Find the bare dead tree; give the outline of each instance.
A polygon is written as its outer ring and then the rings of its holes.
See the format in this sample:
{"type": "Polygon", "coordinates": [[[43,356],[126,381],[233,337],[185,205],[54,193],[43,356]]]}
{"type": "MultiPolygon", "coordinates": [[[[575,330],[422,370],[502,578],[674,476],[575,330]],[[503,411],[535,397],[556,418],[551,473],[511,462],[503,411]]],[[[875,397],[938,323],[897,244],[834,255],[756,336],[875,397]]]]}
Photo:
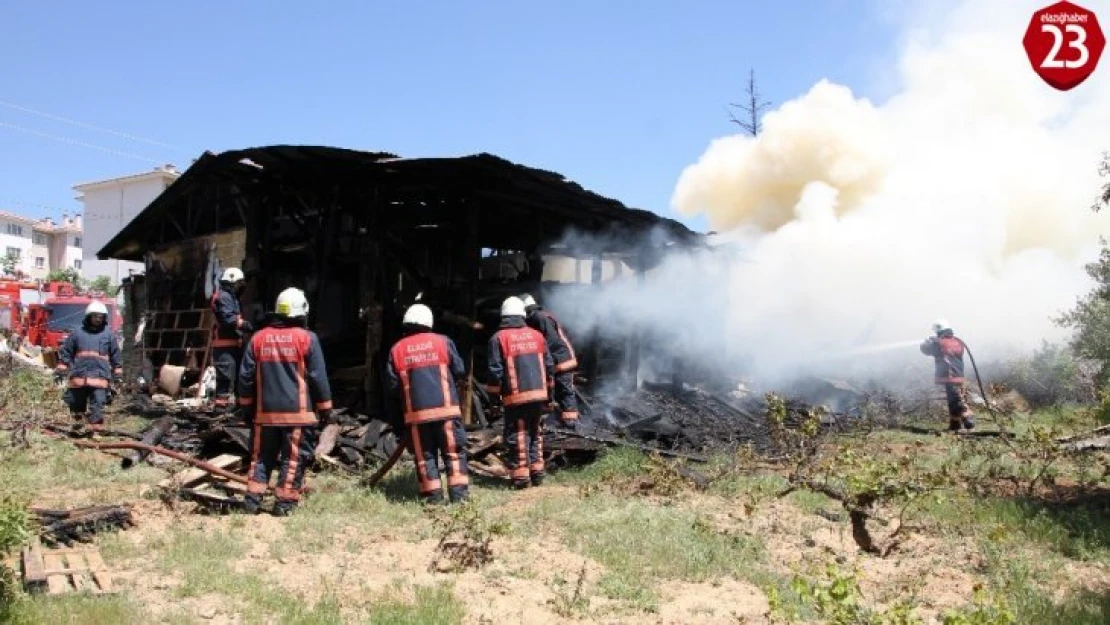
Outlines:
{"type": "MultiPolygon", "coordinates": [[[[1091,207],[1094,212],[1099,212],[1104,205],[1110,205],[1110,181],[1107,181],[1103,186],[1091,207]]],[[[1100,177],[1105,177],[1110,176],[1110,152],[1104,152],[1102,161],[1099,166],[1099,173],[1100,177]]]]}
{"type": "Polygon", "coordinates": [[[761,102],[756,86],[754,75],[754,69],[750,69],[749,79],[746,91],[747,101],[743,104],[730,103],[730,107],[739,108],[745,115],[739,119],[733,112],[729,113],[730,121],[737,124],[754,137],[758,135],[762,128],[760,119],[762,111],[772,104],[768,102],[761,102]]]}

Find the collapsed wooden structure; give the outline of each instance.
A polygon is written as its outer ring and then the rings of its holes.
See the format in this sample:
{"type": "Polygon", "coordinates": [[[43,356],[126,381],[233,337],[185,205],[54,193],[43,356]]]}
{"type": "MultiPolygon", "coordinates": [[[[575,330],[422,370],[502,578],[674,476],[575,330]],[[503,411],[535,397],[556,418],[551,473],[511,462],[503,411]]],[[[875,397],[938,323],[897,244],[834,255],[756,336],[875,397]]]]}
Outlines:
{"type": "MultiPolygon", "coordinates": [[[[205,370],[211,315],[206,311],[214,277],[222,267],[241,266],[248,277],[243,300],[248,318],[261,319],[281,290],[291,285],[304,289],[311,305],[309,325],[321,337],[340,404],[370,415],[382,415],[381,368],[384,354],[399,335],[403,310],[418,300],[432,307],[438,330],[454,338],[478,383],[483,381],[486,341],[496,328],[500,302],[508,295],[530,292],[542,298],[555,289],[585,288],[607,279],[634,279],[659,263],[670,249],[704,245],[703,237],[675,222],[588,191],[554,173],[525,167],[488,154],[451,158],[400,158],[394,155],[323,147],[283,145],[205,154],[99,252],[98,257],[146,262],[146,274],[127,280],[127,334],[141,337],[126,363],[130,376],[154,381],[164,363],[184,367],[190,384],[205,370]]],[[[584,382],[612,376],[635,380],[639,350],[635,332],[614,343],[611,337],[572,336],[580,353],[584,382]]]]}

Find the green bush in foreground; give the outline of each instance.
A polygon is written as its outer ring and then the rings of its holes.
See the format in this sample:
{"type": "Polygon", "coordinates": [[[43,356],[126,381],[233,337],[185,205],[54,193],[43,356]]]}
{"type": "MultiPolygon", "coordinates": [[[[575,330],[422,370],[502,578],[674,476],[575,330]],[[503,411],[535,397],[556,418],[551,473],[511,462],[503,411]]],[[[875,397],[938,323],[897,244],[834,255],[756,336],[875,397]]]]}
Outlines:
{"type": "MultiPolygon", "coordinates": [[[[0,495],[0,561],[21,547],[30,537],[30,524],[25,505],[10,495],[0,495]]],[[[7,621],[9,609],[17,598],[18,582],[16,574],[0,562],[0,621],[7,621]]]]}

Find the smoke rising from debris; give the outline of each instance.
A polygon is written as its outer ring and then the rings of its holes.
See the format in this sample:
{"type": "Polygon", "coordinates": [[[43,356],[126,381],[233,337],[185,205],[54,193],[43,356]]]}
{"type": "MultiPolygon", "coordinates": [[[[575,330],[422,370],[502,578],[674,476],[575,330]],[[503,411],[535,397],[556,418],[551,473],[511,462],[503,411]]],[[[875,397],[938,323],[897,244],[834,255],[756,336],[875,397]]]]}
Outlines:
{"type": "Polygon", "coordinates": [[[614,309],[653,333],[685,345],[716,346],[715,359],[727,348],[729,367],[750,356],[751,374],[766,376],[788,375],[819,366],[846,373],[845,366],[891,365],[892,355],[930,375],[929,363],[913,347],[876,354],[853,354],[843,363],[823,357],[928,334],[933,318],[945,316],[981,360],[1067,336],[1051,321],[1091,287],[1082,265],[1096,258],[1100,235],[1110,234],[1110,215],[1089,210],[1101,182],[1096,171],[1103,151],[1110,148],[1110,68],[1103,67],[1073,92],[1057,92],[1034,74],[1020,44],[1027,21],[1044,2],[962,3],[944,16],[926,15],[910,20],[897,62],[898,89],[886,102],[873,103],[834,83],[821,81],[804,94],[765,114],[760,136],[733,135],[716,139],[679,177],[671,204],[683,216],[706,215],[728,254],[679,256],[650,274],[641,288],[614,280],[597,299],[566,295],[548,303],[577,333],[607,322],[614,309]]]}

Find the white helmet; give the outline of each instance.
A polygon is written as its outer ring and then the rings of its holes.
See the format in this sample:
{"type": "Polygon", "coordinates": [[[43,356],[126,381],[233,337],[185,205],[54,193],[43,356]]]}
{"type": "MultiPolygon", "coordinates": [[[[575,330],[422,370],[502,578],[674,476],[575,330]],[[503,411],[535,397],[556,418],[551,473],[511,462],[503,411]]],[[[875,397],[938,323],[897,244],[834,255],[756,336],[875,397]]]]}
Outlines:
{"type": "Polygon", "coordinates": [[[88,304],[85,310],[85,315],[86,317],[93,314],[99,314],[107,316],[108,312],[106,307],[102,302],[94,301],[88,304]]]}
{"type": "Polygon", "coordinates": [[[433,327],[433,314],[429,307],[422,304],[415,304],[408,308],[403,317],[403,323],[431,328],[433,327]]]}
{"type": "Polygon", "coordinates": [[[244,280],[244,274],[239,268],[229,267],[223,271],[220,279],[222,282],[235,283],[244,280]]]}
{"type": "Polygon", "coordinates": [[[501,307],[500,316],[503,317],[518,316],[523,317],[526,315],[525,306],[522,300],[514,296],[510,296],[504,300],[501,307]]]}
{"type": "Polygon", "coordinates": [[[943,318],[939,318],[934,321],[932,328],[933,332],[938,334],[951,328],[947,320],[943,318]]]}
{"type": "Polygon", "coordinates": [[[277,298],[276,302],[275,311],[278,315],[291,318],[302,317],[307,317],[309,310],[309,305],[303,291],[296,288],[290,287],[281,292],[277,298]]]}
{"type": "Polygon", "coordinates": [[[536,306],[537,304],[534,298],[529,294],[523,294],[520,298],[526,308],[527,307],[536,306]]]}

